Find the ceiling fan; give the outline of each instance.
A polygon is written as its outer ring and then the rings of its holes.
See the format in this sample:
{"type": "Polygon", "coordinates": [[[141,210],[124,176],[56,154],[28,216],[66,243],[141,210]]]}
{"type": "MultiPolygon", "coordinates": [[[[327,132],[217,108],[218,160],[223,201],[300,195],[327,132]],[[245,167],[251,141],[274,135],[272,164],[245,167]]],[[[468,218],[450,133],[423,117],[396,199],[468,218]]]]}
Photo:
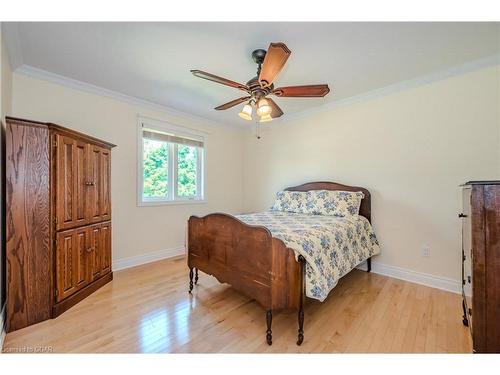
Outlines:
{"type": "Polygon", "coordinates": [[[258,49],[252,52],[252,58],[254,62],[258,64],[257,76],[249,80],[246,84],[242,84],[199,70],[191,70],[192,74],[198,77],[238,89],[249,94],[221,105],[215,108],[217,110],[225,110],[247,101],[238,116],[246,120],[252,120],[253,104],[256,108],[257,115],[261,118],[259,122],[268,122],[283,115],[283,112],[273,99],[266,97],[269,95],[274,95],[278,97],[323,97],[328,94],[330,90],[327,84],[309,85],[280,87],[275,89],[273,82],[281,71],[291,53],[287,46],[283,43],[270,43],[268,50],[258,49]]]}

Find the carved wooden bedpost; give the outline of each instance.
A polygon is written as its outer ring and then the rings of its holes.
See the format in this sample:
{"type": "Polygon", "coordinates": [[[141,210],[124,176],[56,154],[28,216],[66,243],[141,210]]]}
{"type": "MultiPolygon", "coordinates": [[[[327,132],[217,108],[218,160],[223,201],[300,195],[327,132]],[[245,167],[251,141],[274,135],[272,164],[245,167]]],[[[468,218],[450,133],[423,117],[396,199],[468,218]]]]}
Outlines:
{"type": "Polygon", "coordinates": [[[272,323],[272,310],[270,309],[266,311],[266,319],[267,327],[266,336],[266,340],[268,345],[272,345],[272,331],[271,327],[272,323]]]}
{"type": "Polygon", "coordinates": [[[298,336],[297,345],[301,345],[304,339],[304,332],[303,328],[304,322],[304,314],[305,290],[305,272],[306,262],[305,258],[301,255],[299,255],[298,260],[301,265],[301,286],[299,306],[298,315],[298,336]]]}
{"type": "Polygon", "coordinates": [[[190,268],[189,275],[189,280],[190,278],[189,285],[189,293],[192,293],[193,287],[193,268],[190,268]]]}

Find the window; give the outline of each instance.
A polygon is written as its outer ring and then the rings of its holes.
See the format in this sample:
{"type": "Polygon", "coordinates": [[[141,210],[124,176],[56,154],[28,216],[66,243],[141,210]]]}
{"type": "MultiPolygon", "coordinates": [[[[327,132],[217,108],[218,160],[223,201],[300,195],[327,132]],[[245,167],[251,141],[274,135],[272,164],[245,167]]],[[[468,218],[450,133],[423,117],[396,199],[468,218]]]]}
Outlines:
{"type": "Polygon", "coordinates": [[[154,120],[139,118],[139,136],[138,205],[150,205],[176,203],[200,202],[204,200],[204,153],[205,137],[200,133],[174,126],[154,120]]]}

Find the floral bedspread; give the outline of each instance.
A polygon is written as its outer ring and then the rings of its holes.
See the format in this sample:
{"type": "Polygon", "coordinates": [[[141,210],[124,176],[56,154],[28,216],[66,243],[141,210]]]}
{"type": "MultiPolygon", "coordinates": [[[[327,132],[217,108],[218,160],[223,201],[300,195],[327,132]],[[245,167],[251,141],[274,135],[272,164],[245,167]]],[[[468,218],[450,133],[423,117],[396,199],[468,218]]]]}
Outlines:
{"type": "Polygon", "coordinates": [[[306,296],[323,301],[337,284],[338,280],[358,265],[373,255],[379,254],[380,250],[378,242],[372,227],[366,218],[361,216],[345,217],[294,213],[278,211],[269,211],[260,213],[241,215],[235,217],[250,225],[260,225],[269,229],[273,237],[283,240],[284,244],[295,251],[296,258],[301,254],[306,260],[306,296]]]}

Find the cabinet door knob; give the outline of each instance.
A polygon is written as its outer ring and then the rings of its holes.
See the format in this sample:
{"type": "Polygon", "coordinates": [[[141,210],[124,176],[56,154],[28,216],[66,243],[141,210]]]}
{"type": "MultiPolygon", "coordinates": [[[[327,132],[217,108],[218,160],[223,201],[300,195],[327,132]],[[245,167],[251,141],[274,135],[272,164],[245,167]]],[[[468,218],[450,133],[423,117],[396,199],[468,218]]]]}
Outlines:
{"type": "Polygon", "coordinates": [[[458,217],[460,218],[464,218],[468,216],[463,213],[459,213],[458,217]]]}
{"type": "Polygon", "coordinates": [[[84,184],[87,186],[95,186],[95,182],[89,181],[88,181],[84,184]]]}
{"type": "Polygon", "coordinates": [[[89,253],[91,253],[93,249],[92,247],[88,248],[85,250],[89,253]]]}

